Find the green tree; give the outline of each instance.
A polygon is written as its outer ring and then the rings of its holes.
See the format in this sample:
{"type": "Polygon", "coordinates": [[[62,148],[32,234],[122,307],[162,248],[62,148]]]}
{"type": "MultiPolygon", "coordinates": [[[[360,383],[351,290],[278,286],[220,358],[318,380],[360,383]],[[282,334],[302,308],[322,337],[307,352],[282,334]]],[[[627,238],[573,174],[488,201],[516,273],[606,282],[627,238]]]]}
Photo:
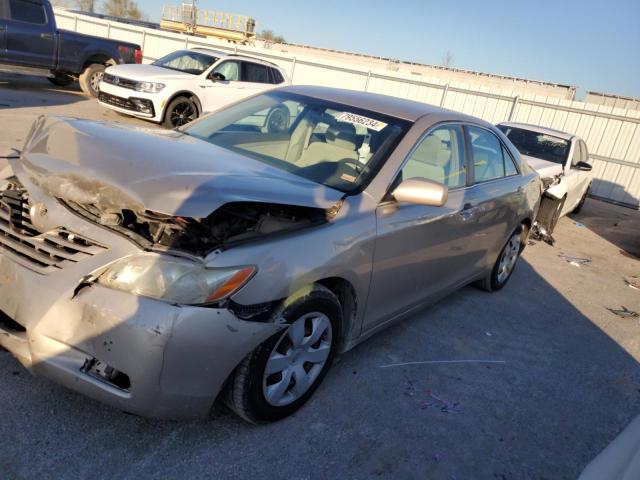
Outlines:
{"type": "Polygon", "coordinates": [[[130,0],[105,0],[102,7],[102,11],[107,15],[115,17],[132,19],[137,20],[143,19],[144,15],[135,2],[130,0]]]}
{"type": "Polygon", "coordinates": [[[286,43],[286,41],[284,37],[280,35],[276,35],[272,30],[263,30],[258,34],[258,38],[265,41],[275,43],[286,43]]]}

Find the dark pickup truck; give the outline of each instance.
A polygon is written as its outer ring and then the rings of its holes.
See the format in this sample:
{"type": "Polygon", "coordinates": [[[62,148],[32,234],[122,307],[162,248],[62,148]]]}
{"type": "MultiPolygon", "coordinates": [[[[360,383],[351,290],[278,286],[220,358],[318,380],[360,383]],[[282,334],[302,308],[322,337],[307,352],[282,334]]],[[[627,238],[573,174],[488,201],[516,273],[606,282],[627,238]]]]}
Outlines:
{"type": "Polygon", "coordinates": [[[81,88],[85,94],[97,97],[99,84],[106,66],[124,63],[142,63],[142,52],[139,46],[134,44],[85,35],[69,31],[57,29],[53,10],[49,0],[0,0],[0,64],[10,65],[19,69],[33,69],[46,70],[51,73],[49,79],[54,85],[64,86],[70,84],[77,78],[81,88]]]}

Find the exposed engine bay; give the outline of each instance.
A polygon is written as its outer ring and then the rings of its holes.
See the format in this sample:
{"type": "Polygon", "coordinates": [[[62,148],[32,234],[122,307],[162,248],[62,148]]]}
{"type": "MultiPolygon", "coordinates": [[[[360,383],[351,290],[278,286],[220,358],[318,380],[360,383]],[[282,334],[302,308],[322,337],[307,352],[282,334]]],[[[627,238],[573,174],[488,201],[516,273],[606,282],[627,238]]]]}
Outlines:
{"type": "Polygon", "coordinates": [[[103,211],[92,204],[83,204],[60,200],[69,208],[90,220],[111,229],[132,239],[145,249],[157,246],[180,250],[196,255],[203,256],[216,249],[223,249],[231,245],[277,233],[286,232],[321,224],[327,221],[327,211],[317,208],[250,202],[228,203],[204,219],[177,217],[146,211],[139,212],[124,209],[119,212],[103,211]]]}
{"type": "MultiPolygon", "coordinates": [[[[92,203],[79,203],[68,199],[56,198],[65,206],[76,213],[93,222],[115,231],[129,238],[145,249],[158,247],[184,251],[191,254],[202,256],[216,249],[223,249],[231,245],[278,233],[292,231],[325,223],[331,216],[333,212],[320,208],[253,202],[238,202],[226,204],[205,218],[201,219],[167,215],[144,210],[138,211],[124,208],[117,211],[112,208],[101,208],[92,203]]],[[[0,182],[0,198],[17,212],[12,218],[15,227],[20,229],[29,227],[31,236],[46,232],[38,232],[31,227],[29,222],[22,222],[24,208],[28,211],[29,193],[15,176],[0,182]]]]}

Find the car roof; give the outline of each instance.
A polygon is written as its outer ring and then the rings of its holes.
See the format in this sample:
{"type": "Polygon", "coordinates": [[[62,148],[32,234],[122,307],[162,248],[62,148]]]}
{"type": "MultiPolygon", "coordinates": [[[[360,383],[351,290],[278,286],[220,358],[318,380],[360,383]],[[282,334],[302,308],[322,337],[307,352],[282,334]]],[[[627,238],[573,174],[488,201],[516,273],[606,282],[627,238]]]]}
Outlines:
{"type": "Polygon", "coordinates": [[[509,127],[519,128],[537,133],[553,136],[569,141],[571,141],[576,135],[565,132],[559,130],[535,125],[523,123],[513,122],[503,122],[498,125],[509,127]]]}
{"type": "Polygon", "coordinates": [[[278,91],[284,91],[347,105],[414,122],[424,116],[433,114],[446,115],[449,120],[460,121],[467,121],[488,126],[493,126],[480,119],[427,104],[415,101],[390,96],[367,92],[316,86],[288,86],[279,88],[278,91]]]}
{"type": "Polygon", "coordinates": [[[261,64],[267,66],[275,68],[282,71],[281,67],[274,63],[266,60],[254,57],[226,52],[220,51],[218,50],[200,47],[187,49],[186,51],[192,51],[208,55],[212,55],[221,58],[229,58],[229,57],[241,60],[245,60],[261,64]]]}
{"type": "Polygon", "coordinates": [[[205,48],[197,47],[199,48],[194,48],[186,49],[186,51],[193,51],[199,53],[205,54],[206,55],[210,55],[218,57],[223,57],[228,55],[227,53],[213,49],[205,48]]]}

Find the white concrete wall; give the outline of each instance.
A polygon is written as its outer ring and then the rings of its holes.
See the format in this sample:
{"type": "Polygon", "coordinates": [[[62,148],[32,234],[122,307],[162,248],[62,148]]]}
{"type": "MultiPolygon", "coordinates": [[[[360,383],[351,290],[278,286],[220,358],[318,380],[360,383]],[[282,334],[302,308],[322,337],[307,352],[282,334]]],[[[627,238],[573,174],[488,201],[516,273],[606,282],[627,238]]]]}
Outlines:
{"type": "Polygon", "coordinates": [[[308,54],[292,54],[254,46],[238,46],[218,40],[198,38],[75,14],[56,9],[56,19],[60,28],[137,43],[143,47],[144,62],[150,62],[179,48],[201,46],[247,54],[267,59],[283,67],[289,74],[295,84],[320,85],[368,91],[436,105],[482,118],[493,123],[509,120],[555,128],[580,135],[587,143],[594,168],[593,196],[640,209],[640,111],[620,109],[603,105],[595,105],[532,93],[522,93],[522,89],[490,87],[480,84],[439,78],[427,79],[423,76],[418,78],[407,71],[392,72],[387,69],[316,57],[308,54]]]}

